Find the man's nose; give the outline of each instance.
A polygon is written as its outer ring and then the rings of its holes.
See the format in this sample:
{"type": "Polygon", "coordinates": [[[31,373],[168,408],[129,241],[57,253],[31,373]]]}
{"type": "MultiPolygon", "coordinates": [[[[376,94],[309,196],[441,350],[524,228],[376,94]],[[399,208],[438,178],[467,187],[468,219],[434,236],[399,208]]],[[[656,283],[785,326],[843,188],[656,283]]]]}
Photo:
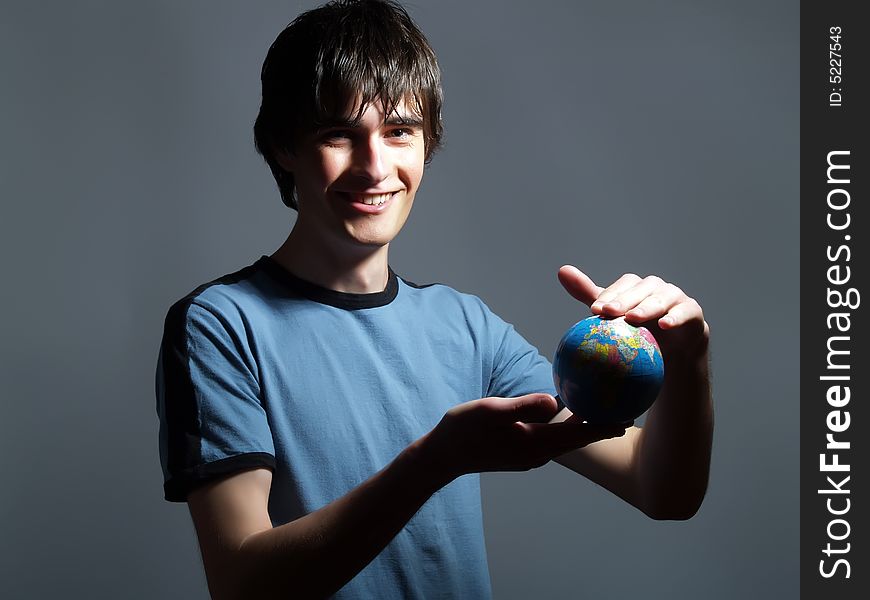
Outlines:
{"type": "Polygon", "coordinates": [[[362,141],[355,148],[353,164],[355,174],[365,177],[374,182],[378,182],[384,180],[389,174],[389,161],[388,150],[379,137],[371,136],[362,141]]]}

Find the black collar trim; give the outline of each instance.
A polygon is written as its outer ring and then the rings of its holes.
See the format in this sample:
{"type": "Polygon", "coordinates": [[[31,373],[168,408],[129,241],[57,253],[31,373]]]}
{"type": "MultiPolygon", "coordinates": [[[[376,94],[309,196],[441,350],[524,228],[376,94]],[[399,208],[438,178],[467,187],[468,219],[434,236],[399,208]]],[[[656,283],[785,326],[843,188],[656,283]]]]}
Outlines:
{"type": "Polygon", "coordinates": [[[389,266],[388,281],[386,287],[382,292],[368,293],[348,293],[332,290],[300,278],[290,272],[269,256],[263,255],[256,264],[298,294],[316,302],[343,309],[352,310],[382,307],[391,303],[396,297],[398,293],[398,278],[389,266]]]}

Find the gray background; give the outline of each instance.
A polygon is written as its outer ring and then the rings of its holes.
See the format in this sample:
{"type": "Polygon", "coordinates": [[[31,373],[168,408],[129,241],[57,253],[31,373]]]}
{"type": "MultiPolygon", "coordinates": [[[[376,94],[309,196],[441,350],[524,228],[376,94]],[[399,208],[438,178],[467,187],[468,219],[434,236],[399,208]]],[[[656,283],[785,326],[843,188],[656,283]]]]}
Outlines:
{"type": "MultiPolygon", "coordinates": [[[[428,170],[411,219],[391,252],[394,270],[417,282],[439,281],[478,295],[549,356],[563,331],[587,312],[563,292],[554,275],[561,264],[574,262],[602,284],[628,271],[660,274],[700,299],[712,328],[717,428],[709,493],[699,515],[685,523],[655,522],[558,464],[529,473],[484,476],[486,532],[496,598],[792,598],[798,595],[798,2],[421,2],[408,7],[435,46],[444,70],[446,145],[428,170]]],[[[0,7],[0,239],[3,275],[0,446],[0,596],[7,598],[207,598],[205,582],[186,505],[163,502],[153,392],[154,364],[166,308],[196,285],[247,264],[278,246],[292,224],[266,167],[253,151],[251,128],[259,101],[259,67],[273,38],[308,2],[20,2],[0,7]]]]}

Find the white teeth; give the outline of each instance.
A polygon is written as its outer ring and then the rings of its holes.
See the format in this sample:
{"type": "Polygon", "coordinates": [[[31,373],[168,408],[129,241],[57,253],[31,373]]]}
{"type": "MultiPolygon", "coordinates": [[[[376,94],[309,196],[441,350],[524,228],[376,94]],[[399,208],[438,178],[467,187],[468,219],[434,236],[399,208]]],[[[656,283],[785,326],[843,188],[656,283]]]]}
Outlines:
{"type": "Polygon", "coordinates": [[[367,205],[381,205],[387,201],[391,197],[392,193],[385,193],[387,194],[371,195],[357,195],[357,201],[367,205]]]}

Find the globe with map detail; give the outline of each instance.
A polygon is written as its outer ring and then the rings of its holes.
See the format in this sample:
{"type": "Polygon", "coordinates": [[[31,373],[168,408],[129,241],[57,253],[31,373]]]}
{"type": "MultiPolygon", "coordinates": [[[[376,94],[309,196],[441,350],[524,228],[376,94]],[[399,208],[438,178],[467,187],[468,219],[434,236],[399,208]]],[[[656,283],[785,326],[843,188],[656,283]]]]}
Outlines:
{"type": "Polygon", "coordinates": [[[632,326],[621,317],[612,319],[592,316],[577,323],[566,332],[559,344],[554,357],[553,366],[554,383],[560,398],[575,415],[591,424],[612,424],[630,422],[644,413],[654,402],[661,388],[664,376],[663,358],[657,342],[648,328],[632,326]]]}

